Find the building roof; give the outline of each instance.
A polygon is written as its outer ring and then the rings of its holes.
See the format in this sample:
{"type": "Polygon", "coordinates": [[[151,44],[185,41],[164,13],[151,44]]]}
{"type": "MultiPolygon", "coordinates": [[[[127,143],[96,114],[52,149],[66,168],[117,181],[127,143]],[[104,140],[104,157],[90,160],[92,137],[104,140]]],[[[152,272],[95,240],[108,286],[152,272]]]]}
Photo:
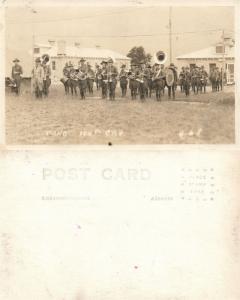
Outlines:
{"type": "MultiPolygon", "coordinates": [[[[216,53],[216,46],[213,46],[206,48],[196,51],[183,55],[176,57],[178,59],[210,59],[208,58],[217,59],[222,58],[222,54],[220,53],[216,53]]],[[[234,52],[234,47],[226,47],[226,51],[225,58],[233,58],[235,57],[234,52]]]]}
{"type": "MultiPolygon", "coordinates": [[[[85,48],[73,46],[66,46],[65,49],[65,53],[66,53],[65,57],[73,57],[82,58],[80,57],[87,58],[97,58],[102,59],[110,57],[114,59],[118,59],[129,60],[131,59],[119,53],[108,49],[100,48],[85,48]]],[[[44,53],[46,53],[50,55],[50,57],[58,57],[58,47],[56,46],[52,46],[48,51],[44,50],[44,53]]],[[[45,49],[46,45],[39,45],[38,44],[39,48],[44,47],[45,49]]],[[[38,55],[35,56],[39,56],[39,53],[38,55]]]]}

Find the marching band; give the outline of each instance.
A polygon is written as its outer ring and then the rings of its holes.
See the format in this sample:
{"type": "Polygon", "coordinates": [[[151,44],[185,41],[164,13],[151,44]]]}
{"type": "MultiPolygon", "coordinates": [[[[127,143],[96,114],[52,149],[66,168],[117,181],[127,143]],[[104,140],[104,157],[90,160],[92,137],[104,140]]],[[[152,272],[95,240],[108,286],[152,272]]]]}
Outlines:
{"type": "MultiPolygon", "coordinates": [[[[77,67],[74,67],[71,62],[67,62],[63,69],[63,76],[60,80],[64,86],[66,96],[71,93],[73,95],[78,95],[77,88],[81,99],[85,99],[87,92],[91,97],[93,94],[94,81],[96,84],[97,91],[101,89],[101,96],[103,100],[108,97],[111,101],[115,100],[115,92],[118,81],[121,89],[121,97],[125,99],[129,87],[132,101],[138,97],[143,101],[147,98],[151,98],[152,93],[155,92],[156,98],[159,101],[164,92],[166,86],[168,90],[168,98],[175,98],[175,94],[178,84],[180,87],[180,92],[189,97],[191,89],[194,94],[201,93],[206,93],[206,87],[209,81],[212,87],[213,92],[221,90],[223,85],[222,78],[222,71],[218,67],[212,68],[209,75],[203,67],[193,66],[190,71],[190,66],[182,67],[178,77],[177,68],[172,62],[168,67],[164,67],[164,63],[157,62],[152,65],[143,61],[136,63],[132,62],[129,70],[126,69],[126,65],[122,65],[119,73],[112,58],[102,61],[100,66],[96,63],[94,71],[91,66],[83,57],[79,62],[77,67]]],[[[35,65],[32,71],[32,85],[36,98],[48,97],[49,93],[49,88],[51,84],[51,69],[49,63],[50,57],[46,54],[35,60],[35,65]]],[[[23,71],[18,59],[13,59],[14,65],[12,69],[12,79],[11,81],[14,85],[15,91],[18,96],[20,92],[21,78],[23,71]]]]}

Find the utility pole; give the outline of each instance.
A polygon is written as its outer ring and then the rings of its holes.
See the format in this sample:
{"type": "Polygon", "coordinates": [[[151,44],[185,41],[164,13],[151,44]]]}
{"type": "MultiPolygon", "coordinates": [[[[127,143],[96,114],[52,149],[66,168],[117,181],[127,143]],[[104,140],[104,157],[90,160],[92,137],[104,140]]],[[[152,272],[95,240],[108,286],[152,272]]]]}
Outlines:
{"type": "Polygon", "coordinates": [[[221,71],[222,79],[222,90],[224,90],[224,82],[225,66],[225,33],[223,28],[222,33],[222,50],[223,48],[222,55],[222,73],[221,71]]]}
{"type": "Polygon", "coordinates": [[[169,50],[170,60],[170,64],[172,61],[172,8],[170,5],[169,10],[169,50]]]}

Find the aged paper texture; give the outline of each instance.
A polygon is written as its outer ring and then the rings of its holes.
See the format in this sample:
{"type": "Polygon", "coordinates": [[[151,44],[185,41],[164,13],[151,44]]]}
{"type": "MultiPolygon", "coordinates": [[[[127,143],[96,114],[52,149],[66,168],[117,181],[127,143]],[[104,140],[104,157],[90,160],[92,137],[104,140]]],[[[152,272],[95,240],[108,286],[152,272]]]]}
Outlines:
{"type": "Polygon", "coordinates": [[[239,190],[240,174],[239,123],[239,60],[240,1],[160,1],[128,0],[120,1],[41,1],[36,0],[6,1],[2,0],[0,12],[0,230],[0,299],[7,300],[224,300],[240,300],[239,278],[240,230],[239,190]]]}

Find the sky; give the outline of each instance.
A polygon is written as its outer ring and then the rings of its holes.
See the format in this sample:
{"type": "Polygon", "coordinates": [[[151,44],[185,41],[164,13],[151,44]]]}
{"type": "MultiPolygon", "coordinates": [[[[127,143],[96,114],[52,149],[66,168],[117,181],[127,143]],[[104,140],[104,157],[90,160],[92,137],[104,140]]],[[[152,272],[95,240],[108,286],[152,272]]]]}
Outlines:
{"type": "MultiPolygon", "coordinates": [[[[9,69],[9,65],[14,57],[18,57],[23,61],[29,60],[29,52],[32,47],[34,35],[36,42],[45,43],[50,39],[59,40],[65,40],[70,45],[79,42],[81,47],[95,47],[96,45],[116,51],[126,55],[131,48],[135,46],[143,46],[148,53],[153,54],[159,50],[162,50],[169,54],[169,31],[168,27],[169,17],[169,7],[141,7],[137,6],[123,7],[78,7],[63,7],[34,7],[34,11],[30,6],[24,7],[8,7],[5,14],[6,22],[6,54],[7,72],[9,69]]],[[[172,7],[172,51],[173,57],[207,47],[220,41],[222,32],[223,28],[227,35],[234,36],[234,7],[229,7],[219,6],[198,7],[172,7]]]]}

